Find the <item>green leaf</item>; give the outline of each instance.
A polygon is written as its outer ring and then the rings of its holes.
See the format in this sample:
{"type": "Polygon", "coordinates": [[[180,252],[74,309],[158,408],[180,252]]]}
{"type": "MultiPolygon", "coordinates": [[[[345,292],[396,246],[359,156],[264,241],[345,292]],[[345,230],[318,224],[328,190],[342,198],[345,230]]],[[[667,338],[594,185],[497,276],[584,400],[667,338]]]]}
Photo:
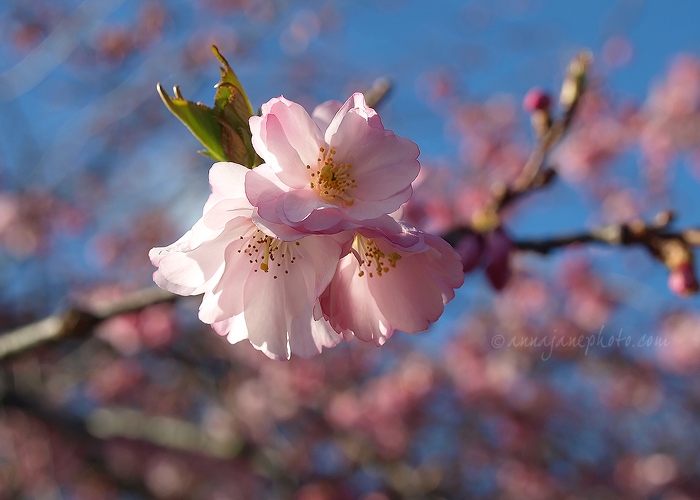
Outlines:
{"type": "Polygon", "coordinates": [[[223,126],[221,140],[223,149],[229,160],[252,168],[261,163],[252,146],[249,119],[252,115],[252,106],[240,82],[227,61],[221,54],[216,46],[212,46],[212,50],[221,64],[221,79],[215,87],[216,91],[214,102],[214,107],[220,122],[223,126]]]}
{"type": "MultiPolygon", "coordinates": [[[[243,99],[241,106],[242,109],[240,115],[243,120],[247,121],[248,118],[253,115],[253,108],[247,95],[243,89],[243,87],[235,73],[230,66],[227,60],[221,54],[216,46],[212,44],[212,51],[222,65],[221,69],[221,81],[217,89],[226,88],[230,89],[232,88],[236,89],[235,96],[243,99]]],[[[223,92],[219,100],[219,91],[216,96],[217,108],[220,100],[223,103],[228,102],[229,95],[223,92]]]]}
{"type": "Polygon", "coordinates": [[[223,127],[218,118],[215,110],[201,103],[195,103],[184,99],[180,93],[178,87],[174,88],[175,97],[171,98],[164,90],[159,82],[157,88],[159,94],[166,107],[183,123],[202,144],[206,149],[205,155],[218,161],[229,161],[222,146],[222,135],[223,127]]]}
{"type": "Polygon", "coordinates": [[[217,90],[215,98],[215,109],[220,112],[220,116],[231,126],[235,128],[247,125],[250,117],[249,111],[241,90],[236,87],[232,84],[225,82],[221,82],[216,86],[217,90]]]}
{"type": "Polygon", "coordinates": [[[249,165],[250,161],[247,147],[242,138],[239,131],[235,130],[223,121],[223,126],[221,138],[223,148],[228,159],[233,162],[243,165],[249,165]]]}

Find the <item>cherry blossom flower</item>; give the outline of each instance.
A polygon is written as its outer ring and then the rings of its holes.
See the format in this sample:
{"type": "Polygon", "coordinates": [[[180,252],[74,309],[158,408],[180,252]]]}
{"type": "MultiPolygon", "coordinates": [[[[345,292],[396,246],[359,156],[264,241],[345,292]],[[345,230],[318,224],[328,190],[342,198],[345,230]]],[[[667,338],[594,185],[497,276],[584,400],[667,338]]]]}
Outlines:
{"type": "Polygon", "coordinates": [[[397,210],[412,194],[411,183],[419,174],[418,147],[412,141],[397,136],[389,130],[385,130],[378,114],[367,106],[362,93],[356,93],[342,105],[338,102],[328,102],[316,108],[313,120],[301,106],[282,97],[273,99],[262,106],[262,116],[250,118],[253,146],[265,162],[247,174],[246,193],[251,203],[256,207],[261,218],[272,223],[283,224],[305,232],[337,232],[397,210]]]}
{"type": "Polygon", "coordinates": [[[288,359],[292,353],[306,358],[319,353],[323,347],[331,347],[341,340],[324,319],[314,319],[314,309],[320,295],[330,282],[340,257],[341,245],[333,236],[311,235],[292,241],[283,241],[258,227],[253,221],[254,209],[246,199],[244,191],[245,167],[231,163],[215,163],[209,172],[212,194],[205,205],[203,215],[183,237],[168,247],[152,249],[149,255],[153,264],[158,267],[154,274],[154,281],[162,288],[181,295],[205,294],[198,314],[201,320],[212,325],[215,331],[233,343],[248,339],[252,345],[274,359],[288,359]]]}
{"type": "Polygon", "coordinates": [[[397,329],[410,334],[426,330],[431,322],[435,321],[441,316],[445,304],[454,297],[454,289],[462,285],[464,278],[460,257],[449,244],[440,238],[403,225],[403,232],[420,240],[408,248],[391,242],[383,232],[367,228],[360,229],[355,233],[350,252],[341,259],[334,277],[321,299],[322,311],[335,330],[348,338],[353,335],[364,341],[372,341],[381,346],[397,329]]]}

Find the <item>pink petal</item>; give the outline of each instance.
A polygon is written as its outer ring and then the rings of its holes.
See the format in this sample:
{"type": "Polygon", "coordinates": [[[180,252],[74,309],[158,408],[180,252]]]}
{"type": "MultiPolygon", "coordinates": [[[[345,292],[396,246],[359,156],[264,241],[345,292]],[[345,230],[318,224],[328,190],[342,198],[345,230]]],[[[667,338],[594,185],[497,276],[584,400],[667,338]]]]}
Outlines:
{"type": "MultiPolygon", "coordinates": [[[[244,226],[250,223],[253,209],[245,198],[241,199],[223,199],[212,206],[210,206],[208,211],[204,213],[202,220],[209,230],[209,234],[215,231],[219,231],[227,225],[244,226]]],[[[195,238],[193,234],[193,241],[200,241],[206,239],[206,235],[197,234],[195,238]]]]}
{"type": "Polygon", "coordinates": [[[244,285],[244,316],[248,332],[249,340],[254,347],[262,351],[269,357],[273,359],[289,359],[290,353],[287,336],[287,321],[285,307],[285,298],[283,290],[275,280],[267,279],[267,273],[257,272],[250,275],[244,285]]]}
{"type": "Polygon", "coordinates": [[[444,307],[441,292],[422,262],[424,257],[421,253],[413,256],[407,255],[397,263],[396,267],[381,276],[376,275],[372,278],[367,278],[369,288],[379,310],[383,312],[394,328],[409,333],[415,333],[426,330],[431,322],[436,321],[442,313],[444,307]]]}
{"type": "Polygon", "coordinates": [[[329,287],[324,303],[324,312],[335,330],[341,332],[348,330],[354,333],[357,338],[364,341],[373,341],[380,346],[395,330],[382,313],[368,288],[367,279],[358,276],[360,269],[353,254],[344,257],[341,261],[335,276],[329,287]]]}
{"type": "Polygon", "coordinates": [[[379,217],[393,211],[392,207],[399,207],[411,197],[413,188],[409,185],[405,190],[377,201],[368,201],[357,199],[351,208],[347,210],[348,216],[352,215],[353,218],[358,221],[364,221],[379,217]]]}
{"type": "Polygon", "coordinates": [[[328,286],[334,275],[340,256],[342,248],[342,243],[352,237],[352,235],[338,235],[338,237],[320,235],[318,236],[309,236],[300,241],[299,250],[299,256],[302,267],[302,274],[307,283],[307,287],[314,302],[328,286]]]}
{"type": "Polygon", "coordinates": [[[274,223],[281,223],[277,210],[278,202],[284,193],[289,192],[289,187],[281,183],[270,166],[266,164],[263,164],[251,170],[246,174],[245,187],[246,195],[250,203],[257,208],[258,215],[264,219],[274,223]]]}
{"type": "Polygon", "coordinates": [[[338,111],[326,130],[325,135],[326,142],[330,145],[334,136],[341,124],[349,114],[357,116],[363,119],[371,128],[384,129],[380,118],[374,109],[370,108],[366,105],[365,99],[363,93],[355,93],[348,99],[338,111]]]}
{"type": "MultiPolygon", "coordinates": [[[[352,165],[352,173],[359,187],[352,191],[355,198],[370,201],[383,199],[405,190],[416,178],[421,170],[418,160],[419,150],[416,144],[407,139],[399,137],[391,132],[370,127],[361,117],[350,113],[341,124],[331,143],[331,147],[335,149],[338,162],[352,165]]],[[[388,213],[397,209],[396,207],[383,213],[388,213]]]]}
{"type": "Polygon", "coordinates": [[[229,343],[234,344],[248,338],[248,333],[243,314],[240,314],[231,318],[211,324],[212,328],[216,331],[216,333],[222,336],[226,336],[229,343]]]}
{"type": "Polygon", "coordinates": [[[443,292],[443,302],[446,303],[454,297],[454,289],[461,287],[464,282],[464,274],[462,265],[461,256],[453,249],[451,245],[441,238],[431,234],[424,234],[425,241],[432,249],[426,253],[426,265],[443,292]]]}
{"type": "Polygon", "coordinates": [[[246,282],[258,264],[249,262],[249,257],[244,252],[239,252],[248,240],[235,238],[227,247],[224,258],[224,269],[218,280],[205,295],[199,311],[199,319],[207,324],[221,321],[226,318],[239,314],[243,311],[244,305],[243,288],[241,284],[246,282]]]}
{"type": "Polygon", "coordinates": [[[223,263],[223,257],[224,251],[235,231],[229,228],[222,235],[195,248],[189,248],[191,232],[186,233],[182,238],[169,247],[152,249],[149,254],[153,263],[158,266],[158,270],[154,273],[154,280],[158,286],[174,293],[185,295],[201,294],[204,290],[200,288],[216,273],[223,263]]]}
{"type": "Polygon", "coordinates": [[[343,105],[341,102],[332,100],[321,104],[315,108],[312,114],[312,118],[322,132],[325,132],[333,119],[343,105]]]}
{"type": "Polygon", "coordinates": [[[230,198],[245,198],[245,194],[244,183],[246,174],[250,169],[238,164],[229,162],[216,162],[211,168],[209,172],[209,180],[213,193],[218,194],[223,197],[230,198]]]}
{"type": "Polygon", "coordinates": [[[299,105],[281,97],[269,101],[263,108],[263,117],[251,117],[250,121],[253,146],[261,157],[274,168],[275,172],[284,183],[291,187],[301,188],[308,183],[308,175],[306,171],[306,165],[315,164],[317,159],[320,147],[326,146],[322,133],[306,111],[299,105]]]}
{"type": "Polygon", "coordinates": [[[291,352],[295,355],[305,358],[309,358],[319,354],[324,346],[329,348],[339,343],[342,337],[334,331],[325,319],[317,320],[309,319],[312,315],[306,315],[302,318],[296,318],[291,322],[290,327],[289,339],[291,352]]]}
{"type": "Polygon", "coordinates": [[[284,213],[287,219],[293,223],[298,223],[308,217],[314,209],[319,208],[325,204],[320,201],[317,193],[311,190],[292,190],[284,195],[283,201],[284,213]]]}
{"type": "Polygon", "coordinates": [[[320,298],[323,313],[336,331],[345,335],[350,332],[362,340],[373,339],[380,344],[397,329],[410,333],[416,333],[424,330],[442,314],[445,303],[454,297],[453,287],[460,286],[464,279],[458,254],[442,239],[403,226],[402,231],[417,233],[423,244],[413,246],[413,252],[393,246],[381,232],[367,228],[359,229],[363,235],[357,235],[352,248],[352,253],[342,258],[329,287],[320,298]]]}

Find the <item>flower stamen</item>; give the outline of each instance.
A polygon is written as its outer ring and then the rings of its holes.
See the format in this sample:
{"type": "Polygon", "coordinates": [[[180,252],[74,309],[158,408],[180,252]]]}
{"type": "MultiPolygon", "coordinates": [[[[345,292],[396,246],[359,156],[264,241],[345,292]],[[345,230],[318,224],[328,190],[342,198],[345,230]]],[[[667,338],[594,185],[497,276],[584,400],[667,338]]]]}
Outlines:
{"type": "MultiPolygon", "coordinates": [[[[272,268],[280,272],[284,269],[284,274],[289,274],[287,267],[295,262],[296,257],[289,246],[292,244],[264,234],[261,230],[257,230],[248,237],[247,244],[241,247],[238,251],[239,253],[244,252],[248,255],[250,264],[256,264],[254,272],[258,272],[258,269],[266,273],[272,268]]],[[[272,278],[277,279],[279,275],[275,274],[272,278]]]]}
{"type": "Polygon", "coordinates": [[[397,263],[402,257],[399,253],[393,252],[389,254],[385,254],[376,244],[373,239],[366,238],[358,234],[356,235],[352,246],[360,262],[360,270],[357,276],[362,277],[366,274],[371,278],[375,275],[381,276],[389,272],[391,268],[395,268],[397,263]],[[364,267],[370,272],[365,273],[365,270],[361,268],[364,267]]]}
{"type": "MultiPolygon", "coordinates": [[[[327,152],[325,148],[321,147],[319,149],[320,154],[317,160],[317,168],[310,173],[311,178],[310,187],[317,190],[320,196],[329,201],[341,200],[346,206],[350,206],[354,204],[354,199],[350,192],[353,189],[357,187],[356,181],[351,174],[352,165],[344,163],[336,164],[333,157],[336,153],[335,149],[331,149],[327,152]]],[[[312,170],[311,166],[307,165],[307,170],[312,170]]]]}

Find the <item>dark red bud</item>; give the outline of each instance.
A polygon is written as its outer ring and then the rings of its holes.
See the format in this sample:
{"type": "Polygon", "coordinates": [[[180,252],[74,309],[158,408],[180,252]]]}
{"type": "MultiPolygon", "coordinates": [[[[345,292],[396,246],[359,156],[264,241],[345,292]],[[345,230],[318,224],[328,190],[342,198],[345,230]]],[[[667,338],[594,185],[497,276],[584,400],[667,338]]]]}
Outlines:
{"type": "Polygon", "coordinates": [[[545,111],[548,110],[551,104],[551,98],[547,92],[539,88],[535,87],[528,91],[523,100],[523,107],[526,112],[532,113],[539,110],[545,111]]]}
{"type": "Polygon", "coordinates": [[[668,283],[669,288],[672,292],[681,297],[687,297],[698,292],[700,285],[696,277],[692,264],[689,262],[684,262],[671,272],[669,276],[668,283]]]}
{"type": "Polygon", "coordinates": [[[505,232],[499,228],[489,235],[486,242],[485,254],[489,262],[485,270],[487,277],[495,290],[500,290],[504,288],[511,276],[510,261],[510,254],[513,246],[512,242],[505,232]]]}
{"type": "Polygon", "coordinates": [[[460,256],[463,267],[463,272],[467,273],[473,270],[479,263],[481,259],[484,245],[483,240],[480,236],[470,232],[464,235],[455,245],[455,249],[460,256]]]}

